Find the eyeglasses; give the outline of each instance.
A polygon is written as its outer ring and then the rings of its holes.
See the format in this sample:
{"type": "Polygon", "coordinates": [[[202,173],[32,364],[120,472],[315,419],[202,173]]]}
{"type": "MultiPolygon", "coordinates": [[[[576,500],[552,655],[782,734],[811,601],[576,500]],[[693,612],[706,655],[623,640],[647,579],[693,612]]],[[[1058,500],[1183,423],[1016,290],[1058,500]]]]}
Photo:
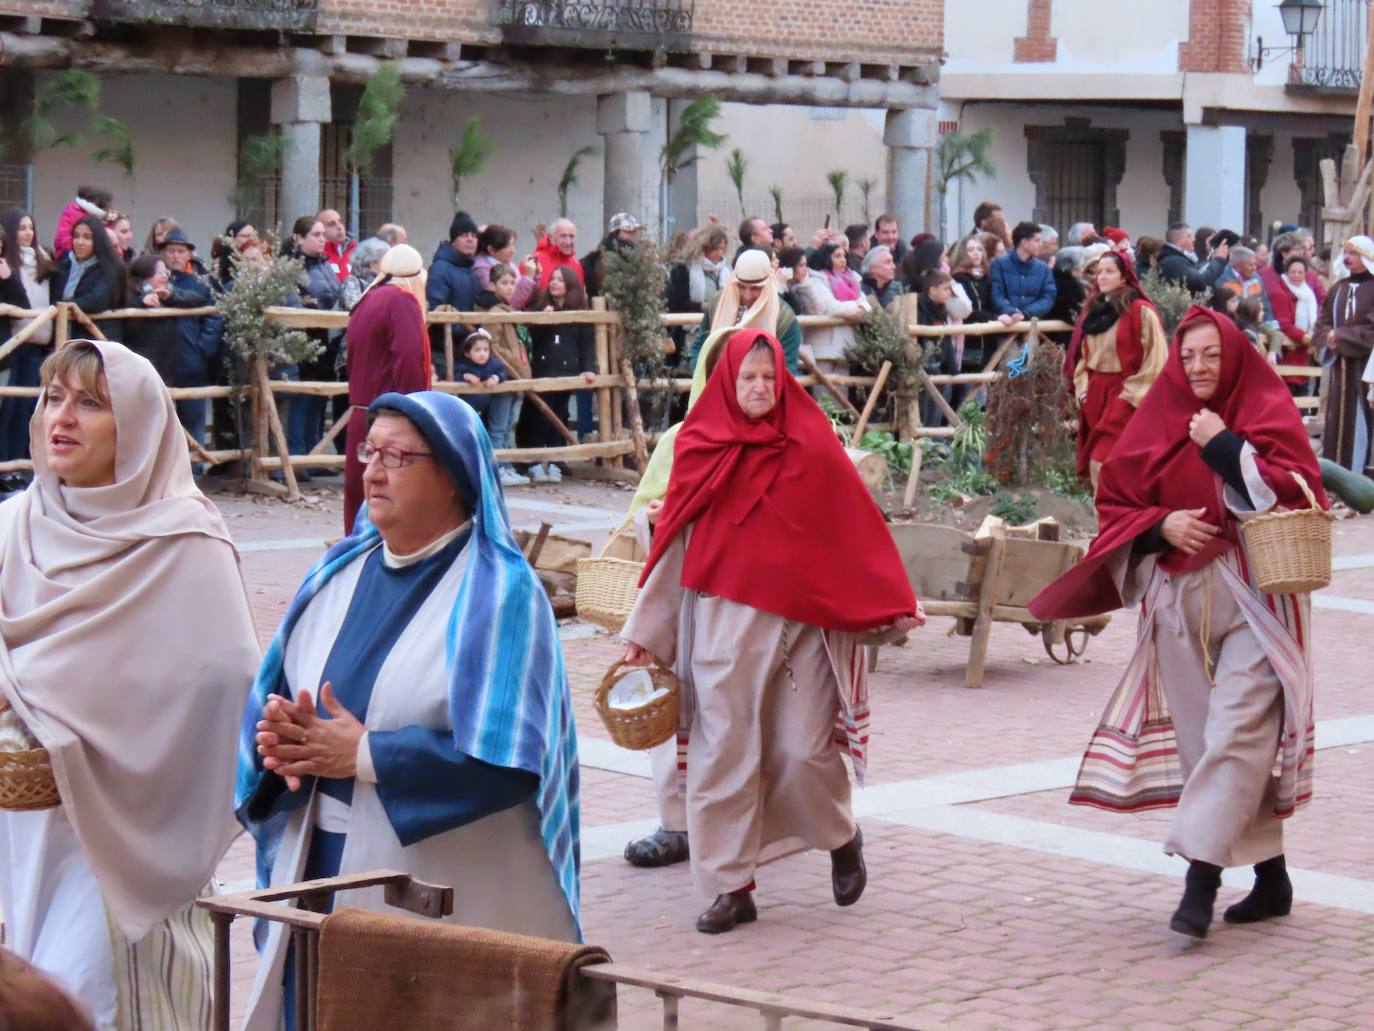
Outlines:
{"type": "Polygon", "coordinates": [[[384,468],[395,469],[411,465],[416,458],[432,458],[434,454],[426,452],[407,451],[388,446],[376,447],[365,441],[359,444],[357,451],[357,458],[364,465],[369,465],[375,456],[384,468]]]}

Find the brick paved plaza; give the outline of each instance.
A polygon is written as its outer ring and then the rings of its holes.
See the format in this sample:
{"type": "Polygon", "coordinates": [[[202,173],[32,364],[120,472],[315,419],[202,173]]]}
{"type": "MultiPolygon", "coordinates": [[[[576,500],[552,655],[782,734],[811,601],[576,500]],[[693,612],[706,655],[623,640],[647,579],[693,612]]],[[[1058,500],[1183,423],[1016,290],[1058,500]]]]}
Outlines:
{"type": "MultiPolygon", "coordinates": [[[[586,935],[619,961],[673,974],[864,1007],[924,1028],[1329,1029],[1374,1027],[1374,798],[1374,707],[1369,672],[1374,651],[1374,519],[1337,522],[1337,578],[1315,601],[1318,732],[1315,800],[1288,823],[1287,853],[1297,896],[1291,917],[1245,928],[1224,925],[1218,914],[1249,887],[1249,869],[1228,873],[1211,937],[1200,944],[1171,933],[1166,924],[1181,891],[1184,863],[1160,852],[1168,812],[1126,817],[1064,804],[1080,753],[1128,659],[1135,621],[1118,615],[1074,668],[1052,665],[1035,638],[1008,624],[995,627],[984,689],[962,688],[966,639],[949,637],[950,619],[934,619],[902,649],[886,648],[873,681],[874,728],[869,786],[854,796],[865,837],[870,882],[861,903],[842,911],[830,899],[828,856],[811,852],[765,867],[758,878],[759,921],[717,938],[700,935],[692,924],[707,901],[694,895],[686,865],[655,871],[633,869],[619,855],[626,841],[657,826],[646,758],[611,747],[590,705],[591,692],[619,650],[610,638],[573,621],[564,628],[566,656],[577,706],[582,762],[582,900],[586,935]]],[[[265,642],[326,536],[338,534],[339,494],[326,488],[300,506],[217,495],[239,544],[258,624],[265,642]]],[[[558,489],[512,491],[512,519],[524,526],[548,519],[562,532],[602,540],[629,500],[623,488],[571,482],[558,489]]],[[[761,1018],[688,1000],[681,1014],[685,1028],[761,1028],[761,1018]]],[[[659,1027],[658,1003],[649,992],[621,991],[621,1027],[659,1027]]],[[[235,938],[235,1011],[245,1002],[254,964],[245,926],[235,938]]],[[[251,850],[240,837],[222,867],[221,878],[237,889],[251,881],[251,850]]]]}

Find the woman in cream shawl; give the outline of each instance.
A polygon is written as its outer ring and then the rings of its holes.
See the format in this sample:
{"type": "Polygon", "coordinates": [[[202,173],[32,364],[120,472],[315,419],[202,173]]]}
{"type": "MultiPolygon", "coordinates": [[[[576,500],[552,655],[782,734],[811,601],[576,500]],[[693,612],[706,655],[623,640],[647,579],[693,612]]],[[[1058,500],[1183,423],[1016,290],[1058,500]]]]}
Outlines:
{"type": "Polygon", "coordinates": [[[99,1029],[187,1029],[208,1026],[211,1009],[209,917],[193,907],[231,839],[235,730],[261,654],[234,548],[217,509],[196,489],[174,404],[150,362],[118,344],[76,340],[47,359],[41,372],[44,390],[29,428],[36,477],[27,491],[0,507],[0,695],[31,737],[49,751],[61,803],[45,811],[0,812],[0,891],[9,947],[55,978],[90,1008],[99,1029]]]}

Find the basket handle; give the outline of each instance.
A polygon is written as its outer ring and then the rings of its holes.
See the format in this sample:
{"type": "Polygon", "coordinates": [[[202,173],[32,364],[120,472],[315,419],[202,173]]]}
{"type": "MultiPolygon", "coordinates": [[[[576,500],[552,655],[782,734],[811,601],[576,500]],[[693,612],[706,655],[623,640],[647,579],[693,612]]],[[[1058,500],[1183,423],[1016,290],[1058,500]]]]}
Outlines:
{"type": "Polygon", "coordinates": [[[624,534],[626,530],[632,526],[633,520],[633,516],[629,516],[611,533],[598,557],[604,557],[616,540],[624,534]]]}
{"type": "MultiPolygon", "coordinates": [[[[624,659],[619,659],[612,664],[604,675],[603,679],[609,678],[627,665],[624,659]]],[[[653,658],[653,665],[661,672],[671,675],[671,669],[660,659],[655,655],[653,658]]],[[[647,668],[642,666],[634,666],[638,669],[647,668]]]]}
{"type": "Polygon", "coordinates": [[[1318,511],[1322,510],[1309,486],[1303,476],[1297,472],[1290,470],[1290,474],[1298,484],[1302,492],[1305,496],[1312,510],[1318,511]]]}

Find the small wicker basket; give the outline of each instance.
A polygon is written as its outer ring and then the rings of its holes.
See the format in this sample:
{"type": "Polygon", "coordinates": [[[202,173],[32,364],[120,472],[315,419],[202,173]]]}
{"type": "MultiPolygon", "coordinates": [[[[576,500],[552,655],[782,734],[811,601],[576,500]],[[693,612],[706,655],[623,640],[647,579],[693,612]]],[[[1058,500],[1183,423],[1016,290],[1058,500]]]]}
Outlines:
{"type": "Polygon", "coordinates": [[[612,534],[601,554],[594,558],[579,559],[577,563],[577,579],[575,606],[579,617],[613,632],[621,631],[633,608],[639,592],[639,582],[645,563],[619,558],[608,557],[607,553],[618,538],[628,530],[631,524],[627,521],[612,534]]]}
{"type": "MultiPolygon", "coordinates": [[[[60,801],[48,751],[42,748],[15,751],[0,751],[0,810],[19,811],[41,810],[56,807],[60,801]]],[[[11,707],[0,699],[0,713],[11,707]]]]}
{"type": "Polygon", "coordinates": [[[609,706],[609,695],[615,684],[643,667],[626,667],[623,661],[615,662],[603,677],[594,697],[594,705],[613,742],[620,747],[631,750],[648,750],[672,738],[677,732],[679,713],[679,679],[656,658],[653,666],[647,670],[655,686],[665,688],[668,693],[636,709],[620,709],[609,706]]]}
{"type": "Polygon", "coordinates": [[[1268,513],[1243,522],[1242,529],[1250,565],[1258,590],[1267,594],[1286,595],[1308,593],[1328,586],[1332,576],[1332,514],[1321,509],[1303,477],[1293,471],[1293,476],[1309,502],[1310,508],[1268,513]]]}

